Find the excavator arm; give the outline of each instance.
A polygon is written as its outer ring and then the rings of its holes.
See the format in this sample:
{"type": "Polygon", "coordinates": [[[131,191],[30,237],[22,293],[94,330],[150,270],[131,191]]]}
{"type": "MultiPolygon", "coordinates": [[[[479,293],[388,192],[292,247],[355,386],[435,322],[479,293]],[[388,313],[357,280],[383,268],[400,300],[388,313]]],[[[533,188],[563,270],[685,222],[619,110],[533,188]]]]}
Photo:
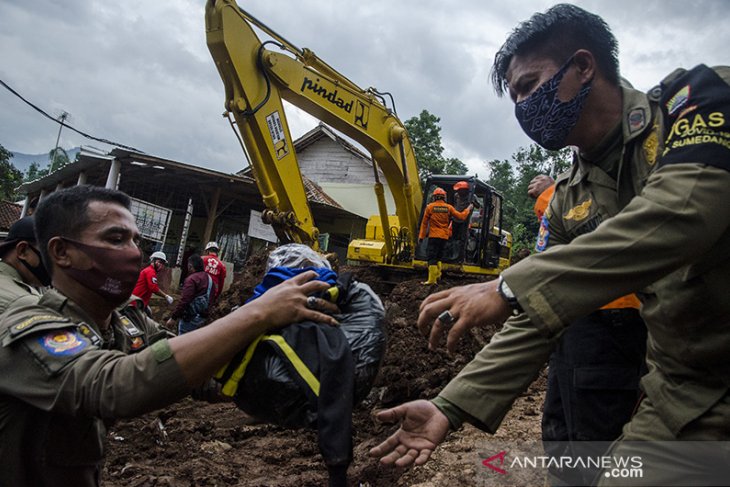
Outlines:
{"type": "MultiPolygon", "coordinates": [[[[282,101],[286,100],[358,142],[370,152],[375,168],[376,188],[382,228],[390,230],[392,224],[387,215],[382,185],[377,179],[377,167],[381,170],[393,195],[400,234],[413,246],[423,196],[421,190],[414,153],[403,124],[385,104],[383,98],[373,90],[363,90],[306,49],[299,49],[241,9],[234,0],[208,0],[206,7],[207,43],[225,87],[227,114],[233,115],[266,207],[264,221],[272,224],[281,241],[305,243],[316,248],[318,232],[309,208],[282,101]],[[253,25],[266,32],[273,40],[262,43],[254,30],[253,25]]],[[[384,231],[386,261],[393,261],[395,250],[391,231],[384,231]]]]}

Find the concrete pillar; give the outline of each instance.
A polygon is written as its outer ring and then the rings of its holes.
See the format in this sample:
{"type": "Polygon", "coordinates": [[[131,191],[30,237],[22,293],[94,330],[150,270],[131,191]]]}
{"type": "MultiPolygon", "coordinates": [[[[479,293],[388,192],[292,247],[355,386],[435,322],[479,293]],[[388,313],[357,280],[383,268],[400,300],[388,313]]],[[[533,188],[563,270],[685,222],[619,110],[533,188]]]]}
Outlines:
{"type": "Polygon", "coordinates": [[[85,171],[83,171],[79,173],[79,174],[77,182],[77,185],[83,185],[87,183],[87,175],[85,171]]]}
{"type": "Polygon", "coordinates": [[[111,163],[108,175],[105,186],[105,188],[112,189],[118,189],[118,183],[120,175],[121,169],[121,162],[115,158],[111,163]]]}
{"type": "Polygon", "coordinates": [[[30,196],[31,195],[27,194],[24,200],[23,207],[21,213],[20,218],[26,217],[29,209],[30,201],[30,196]]]}
{"type": "Polygon", "coordinates": [[[177,267],[188,264],[183,262],[183,254],[185,250],[186,241],[188,236],[189,228],[193,213],[193,201],[190,197],[189,200],[185,217],[179,246],[177,259],[176,263],[177,267]]]}
{"type": "Polygon", "coordinates": [[[208,215],[202,241],[207,242],[211,240],[212,231],[216,220],[217,214],[217,210],[220,198],[221,192],[221,188],[217,187],[214,191],[212,197],[210,205],[208,211],[208,215]]]}

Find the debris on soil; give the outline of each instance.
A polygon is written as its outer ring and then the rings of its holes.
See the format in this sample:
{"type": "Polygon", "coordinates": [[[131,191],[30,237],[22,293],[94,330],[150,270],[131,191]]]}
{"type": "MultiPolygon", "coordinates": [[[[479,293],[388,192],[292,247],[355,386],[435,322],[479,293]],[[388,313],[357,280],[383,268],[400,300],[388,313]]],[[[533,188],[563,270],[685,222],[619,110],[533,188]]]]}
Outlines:
{"type": "MultiPolygon", "coordinates": [[[[316,431],[292,431],[268,424],[259,424],[230,403],[209,404],[188,398],[160,411],[129,420],[119,421],[110,428],[102,484],[107,487],[138,486],[249,486],[302,487],[327,485],[328,474],[318,448],[316,431]]],[[[357,279],[370,285],[385,303],[388,347],[379,375],[369,396],[355,408],[353,418],[354,444],[354,460],[348,472],[351,486],[447,486],[476,484],[478,477],[477,447],[490,437],[469,425],[448,436],[426,465],[406,470],[382,467],[367,452],[394,431],[395,425],[383,425],[374,420],[372,412],[411,400],[434,397],[490,339],[497,327],[474,328],[464,337],[457,353],[452,357],[443,350],[429,351],[426,339],[415,329],[419,303],[430,293],[476,280],[472,277],[446,275],[437,286],[422,286],[423,275],[418,275],[404,280],[383,278],[374,267],[341,267],[340,272],[352,272],[357,279]]],[[[545,378],[544,373],[515,404],[496,437],[505,439],[538,440],[540,436],[540,410],[544,398],[545,378]]],[[[262,252],[250,257],[243,271],[237,275],[231,288],[222,295],[211,315],[211,320],[224,315],[250,297],[264,274],[268,253],[262,252]]]]}

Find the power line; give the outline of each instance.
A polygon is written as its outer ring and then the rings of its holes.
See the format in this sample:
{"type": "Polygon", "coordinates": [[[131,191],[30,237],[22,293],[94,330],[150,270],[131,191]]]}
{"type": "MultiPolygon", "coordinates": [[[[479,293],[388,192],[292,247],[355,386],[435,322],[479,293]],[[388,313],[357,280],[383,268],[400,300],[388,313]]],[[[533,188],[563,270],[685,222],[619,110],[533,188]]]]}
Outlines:
{"type": "Polygon", "coordinates": [[[45,111],[26,99],[1,79],[0,80],[0,84],[24,102],[50,120],[79,134],[86,138],[94,140],[105,144],[114,146],[140,153],[145,153],[145,152],[130,146],[111,141],[107,139],[99,138],[83,132],[67,124],[62,120],[54,118],[45,111]]]}

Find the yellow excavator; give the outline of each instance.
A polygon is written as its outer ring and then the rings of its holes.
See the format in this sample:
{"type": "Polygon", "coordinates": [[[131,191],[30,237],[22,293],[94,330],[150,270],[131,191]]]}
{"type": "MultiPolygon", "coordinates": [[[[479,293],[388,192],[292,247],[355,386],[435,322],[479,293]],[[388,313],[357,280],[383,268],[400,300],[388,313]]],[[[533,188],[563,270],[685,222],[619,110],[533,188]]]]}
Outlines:
{"type": "MultiPolygon", "coordinates": [[[[226,116],[233,115],[266,208],[262,216],[263,221],[272,225],[280,241],[303,243],[317,248],[319,234],[309,207],[283,104],[283,99],[310,114],[362,145],[371,155],[374,168],[374,194],[377,200],[379,214],[368,219],[365,238],[352,240],[348,247],[348,261],[408,269],[426,267],[426,239],[419,244],[418,235],[420,220],[428,200],[421,189],[415,155],[404,125],[386,104],[388,94],[372,89],[363,90],[307,49],[298,48],[238,6],[234,0],[207,0],[206,15],[207,44],[224,84],[226,116]],[[389,215],[378,169],[382,171],[395,203],[395,215],[389,215]],[[253,27],[272,38],[262,43],[253,27]]],[[[431,195],[437,186],[446,190],[450,201],[455,195],[454,184],[462,180],[469,184],[469,201],[476,203],[467,224],[459,225],[447,246],[443,269],[473,274],[496,274],[509,265],[512,235],[502,230],[502,196],[489,186],[473,177],[433,175],[426,180],[426,195],[431,195]]]]}

